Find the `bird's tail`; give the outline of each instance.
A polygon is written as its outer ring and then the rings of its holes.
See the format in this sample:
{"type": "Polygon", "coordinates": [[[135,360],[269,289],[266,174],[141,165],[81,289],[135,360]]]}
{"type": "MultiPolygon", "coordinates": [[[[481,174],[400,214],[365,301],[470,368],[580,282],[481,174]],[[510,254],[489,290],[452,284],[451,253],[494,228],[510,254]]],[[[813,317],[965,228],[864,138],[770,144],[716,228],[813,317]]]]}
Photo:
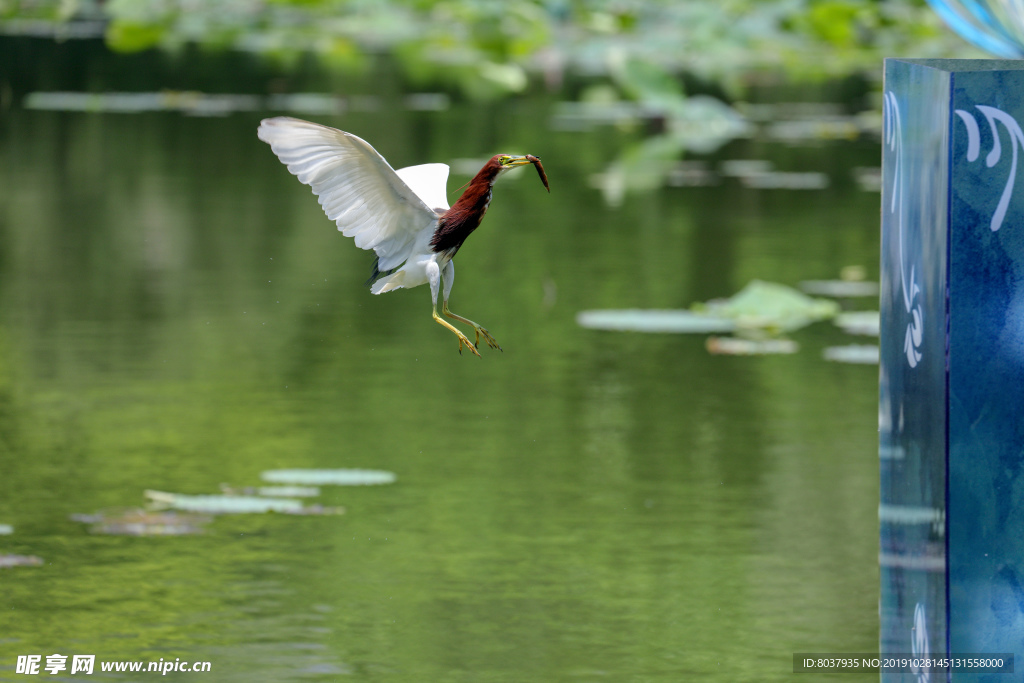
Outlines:
{"type": "Polygon", "coordinates": [[[387,276],[380,279],[371,286],[371,292],[374,294],[379,294],[401,288],[405,286],[405,274],[404,270],[387,276]]]}
{"type": "Polygon", "coordinates": [[[378,293],[374,285],[380,280],[393,274],[401,268],[403,264],[391,269],[382,272],[379,268],[379,256],[374,261],[371,275],[368,280],[364,283],[364,286],[370,287],[373,293],[378,293]]]}
{"type": "Polygon", "coordinates": [[[375,259],[372,274],[365,284],[370,287],[372,294],[378,294],[404,287],[405,273],[402,269],[404,263],[392,269],[385,271],[379,271],[379,259],[375,259]]]}

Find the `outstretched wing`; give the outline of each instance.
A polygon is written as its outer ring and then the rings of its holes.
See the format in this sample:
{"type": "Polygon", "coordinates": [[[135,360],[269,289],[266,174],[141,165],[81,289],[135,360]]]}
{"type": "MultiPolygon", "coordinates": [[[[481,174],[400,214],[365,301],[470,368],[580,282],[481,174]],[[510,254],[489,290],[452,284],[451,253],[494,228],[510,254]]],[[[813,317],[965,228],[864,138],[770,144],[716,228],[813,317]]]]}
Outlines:
{"type": "Polygon", "coordinates": [[[354,237],[357,247],[377,252],[380,270],[385,271],[399,266],[411,255],[417,236],[437,225],[437,214],[391,167],[384,158],[366,142],[358,137],[336,129],[289,117],[277,117],[263,120],[258,131],[259,138],[269,144],[276,155],[301,182],[311,186],[326,214],[346,236],[354,237]]]}
{"type": "Polygon", "coordinates": [[[446,210],[450,208],[448,202],[446,192],[446,185],[450,167],[442,163],[431,163],[397,169],[396,173],[419,198],[428,206],[436,210],[446,210]]]}

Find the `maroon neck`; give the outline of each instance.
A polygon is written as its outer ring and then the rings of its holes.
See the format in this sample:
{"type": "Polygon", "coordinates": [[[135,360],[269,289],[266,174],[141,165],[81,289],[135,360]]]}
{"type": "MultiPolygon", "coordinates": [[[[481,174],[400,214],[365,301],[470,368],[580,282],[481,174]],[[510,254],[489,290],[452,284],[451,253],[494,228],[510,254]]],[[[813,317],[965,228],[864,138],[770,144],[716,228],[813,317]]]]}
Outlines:
{"type": "Polygon", "coordinates": [[[491,189],[502,168],[498,160],[501,155],[496,155],[487,162],[469,184],[464,192],[451,208],[440,217],[436,230],[430,243],[435,253],[447,252],[449,257],[453,257],[465,240],[480,224],[491,200],[491,189]]]}

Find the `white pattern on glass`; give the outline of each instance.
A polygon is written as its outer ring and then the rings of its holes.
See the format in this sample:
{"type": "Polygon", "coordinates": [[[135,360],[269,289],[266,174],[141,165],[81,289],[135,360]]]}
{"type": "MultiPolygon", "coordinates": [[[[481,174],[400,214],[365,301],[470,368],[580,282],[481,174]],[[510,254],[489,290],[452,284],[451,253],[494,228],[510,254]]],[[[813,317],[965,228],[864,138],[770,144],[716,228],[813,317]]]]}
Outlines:
{"type": "Polygon", "coordinates": [[[923,309],[917,299],[921,291],[916,281],[914,265],[910,266],[909,285],[903,250],[904,233],[903,180],[904,169],[903,159],[902,130],[899,110],[895,93],[888,91],[884,100],[885,123],[884,140],[888,148],[895,156],[895,162],[890,213],[897,213],[899,245],[901,286],[906,309],[911,318],[905,333],[904,350],[910,368],[916,367],[923,355],[920,350],[923,340],[923,309]]]}
{"type": "MultiPolygon", "coordinates": [[[[991,168],[1000,160],[1002,147],[996,123],[1002,123],[1010,135],[1012,155],[1010,170],[1005,187],[990,223],[991,230],[996,231],[1000,229],[1007,213],[1014,186],[1020,148],[1024,147],[1024,132],[1014,118],[1002,110],[984,105],[976,105],[989,124],[992,136],[992,148],[986,157],[986,167],[991,168]]],[[[968,137],[967,161],[972,162],[978,159],[980,152],[980,130],[976,119],[967,111],[958,109],[954,111],[964,123],[968,137]]]]}
{"type": "MultiPolygon", "coordinates": [[[[928,659],[930,654],[925,605],[920,602],[916,604],[914,616],[914,624],[911,630],[911,647],[914,658],[928,659]]],[[[930,673],[928,669],[911,666],[911,672],[917,675],[918,683],[930,683],[930,673]]]]}

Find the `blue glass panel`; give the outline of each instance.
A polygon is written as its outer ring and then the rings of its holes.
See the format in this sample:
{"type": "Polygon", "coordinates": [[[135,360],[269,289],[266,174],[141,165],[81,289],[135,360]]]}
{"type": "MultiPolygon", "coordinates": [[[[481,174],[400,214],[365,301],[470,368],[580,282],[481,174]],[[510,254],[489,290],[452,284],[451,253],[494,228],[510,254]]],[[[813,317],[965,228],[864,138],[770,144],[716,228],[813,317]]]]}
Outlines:
{"type": "MultiPolygon", "coordinates": [[[[890,653],[1014,653],[1018,667],[1024,666],[1024,192],[1018,192],[1024,146],[1024,62],[983,60],[887,60],[886,67],[883,173],[880,410],[881,504],[880,508],[881,650],[890,653]]],[[[953,673],[952,682],[1002,680],[1005,675],[953,673]]],[[[884,681],[921,681],[926,679],[910,673],[882,675],[884,681]]],[[[945,680],[946,676],[933,674],[928,680],[945,680]]]]}
{"type": "MultiPolygon", "coordinates": [[[[904,61],[886,61],[884,124],[881,290],[882,329],[880,366],[880,491],[881,651],[891,653],[942,653],[946,651],[945,503],[946,477],[946,261],[948,222],[948,148],[950,73],[904,61]]],[[[882,680],[919,682],[915,675],[885,674],[882,680]]]]}
{"type": "MultiPolygon", "coordinates": [[[[949,576],[951,648],[968,652],[1016,651],[1020,667],[1024,648],[1024,191],[1018,191],[1023,137],[1019,121],[1024,121],[1024,64],[995,62],[1004,69],[953,73],[952,108],[950,275],[949,474],[949,576]]],[[[955,680],[981,680],[985,677],[957,676],[955,680]]]]}

